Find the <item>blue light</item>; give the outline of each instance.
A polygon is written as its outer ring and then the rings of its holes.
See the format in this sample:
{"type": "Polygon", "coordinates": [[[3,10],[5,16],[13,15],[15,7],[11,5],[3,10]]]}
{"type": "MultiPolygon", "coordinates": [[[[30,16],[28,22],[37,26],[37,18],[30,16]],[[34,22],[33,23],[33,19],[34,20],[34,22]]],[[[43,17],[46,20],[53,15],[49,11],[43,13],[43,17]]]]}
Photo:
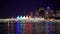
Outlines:
{"type": "Polygon", "coordinates": [[[47,6],[47,10],[50,10],[50,8],[51,7],[47,6]]]}
{"type": "MultiPolygon", "coordinates": [[[[16,23],[16,34],[24,34],[25,33],[25,23],[24,24],[20,22],[18,22],[16,23]],[[22,28],[22,27],[24,27],[22,28]],[[24,29],[23,28],[24,28],[24,29]],[[23,29],[23,30],[22,30],[23,29]]],[[[18,15],[16,19],[25,19],[25,16],[22,17],[22,16],[19,17],[18,15]]]]}
{"type": "Polygon", "coordinates": [[[50,22],[47,22],[46,25],[46,34],[50,34],[50,22]]]}
{"type": "Polygon", "coordinates": [[[20,19],[18,15],[16,19],[20,19]]]}
{"type": "Polygon", "coordinates": [[[22,19],[26,17],[19,16],[18,15],[16,19],[22,19]]]}
{"type": "Polygon", "coordinates": [[[16,34],[21,34],[21,29],[20,22],[17,22],[16,25],[16,34]]]}

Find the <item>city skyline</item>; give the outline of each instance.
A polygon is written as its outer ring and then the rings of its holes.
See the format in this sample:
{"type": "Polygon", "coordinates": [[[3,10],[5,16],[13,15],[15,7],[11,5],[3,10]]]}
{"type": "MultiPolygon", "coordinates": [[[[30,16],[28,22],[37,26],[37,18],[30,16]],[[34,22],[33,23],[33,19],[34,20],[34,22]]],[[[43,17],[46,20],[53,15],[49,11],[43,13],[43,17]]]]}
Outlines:
{"type": "Polygon", "coordinates": [[[31,0],[16,0],[18,1],[12,0],[13,1],[7,0],[3,1],[1,0],[1,7],[0,11],[1,9],[0,14],[0,18],[4,18],[15,17],[21,15],[25,15],[30,11],[34,12],[34,11],[39,9],[40,7],[47,8],[47,6],[51,6],[49,7],[54,10],[59,10],[60,8],[60,4],[59,6],[60,1],[58,0],[53,0],[55,1],[51,0],[33,0],[35,1],[31,0]]]}

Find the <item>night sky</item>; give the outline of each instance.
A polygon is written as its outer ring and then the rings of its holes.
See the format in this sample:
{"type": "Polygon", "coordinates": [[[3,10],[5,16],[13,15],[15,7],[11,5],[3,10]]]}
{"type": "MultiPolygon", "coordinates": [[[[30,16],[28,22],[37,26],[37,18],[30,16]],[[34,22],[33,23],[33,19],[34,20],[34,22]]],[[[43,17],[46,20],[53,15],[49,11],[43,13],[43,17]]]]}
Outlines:
{"type": "Polygon", "coordinates": [[[58,0],[1,0],[0,3],[0,18],[8,18],[15,17],[19,15],[26,15],[29,11],[33,11],[33,12],[41,7],[42,7],[46,8],[48,5],[52,8],[51,9],[55,10],[60,9],[60,1],[58,0]]]}

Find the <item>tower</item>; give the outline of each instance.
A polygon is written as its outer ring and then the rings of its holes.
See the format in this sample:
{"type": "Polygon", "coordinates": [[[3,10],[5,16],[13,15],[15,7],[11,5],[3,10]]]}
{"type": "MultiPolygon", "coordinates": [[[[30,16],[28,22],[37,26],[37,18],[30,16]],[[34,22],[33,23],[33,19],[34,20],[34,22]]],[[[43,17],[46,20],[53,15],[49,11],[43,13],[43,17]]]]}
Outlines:
{"type": "Polygon", "coordinates": [[[44,16],[45,14],[45,9],[43,8],[41,8],[38,10],[41,17],[46,17],[44,16]]]}

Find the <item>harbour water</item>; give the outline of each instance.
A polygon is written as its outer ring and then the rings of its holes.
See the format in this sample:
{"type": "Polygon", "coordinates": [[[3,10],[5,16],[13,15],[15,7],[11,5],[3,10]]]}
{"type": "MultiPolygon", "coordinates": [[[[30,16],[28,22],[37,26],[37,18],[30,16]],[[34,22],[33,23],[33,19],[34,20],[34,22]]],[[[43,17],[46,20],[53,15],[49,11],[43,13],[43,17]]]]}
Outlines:
{"type": "Polygon", "coordinates": [[[35,22],[37,23],[33,22],[32,23],[30,22],[23,22],[25,23],[19,22],[14,22],[2,23],[1,21],[0,26],[0,34],[60,34],[60,22],[35,22]]]}

